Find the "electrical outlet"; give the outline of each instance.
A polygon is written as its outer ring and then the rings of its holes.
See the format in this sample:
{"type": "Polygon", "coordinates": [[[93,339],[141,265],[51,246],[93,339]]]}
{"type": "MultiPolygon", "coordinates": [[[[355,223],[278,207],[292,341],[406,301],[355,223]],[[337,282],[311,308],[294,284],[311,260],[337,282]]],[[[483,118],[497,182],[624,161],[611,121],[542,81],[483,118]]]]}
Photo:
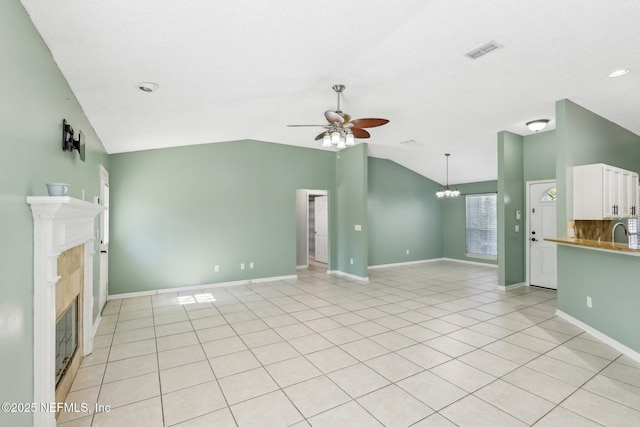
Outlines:
{"type": "Polygon", "coordinates": [[[587,299],[586,303],[588,308],[592,308],[592,298],[590,296],[587,296],[586,300],[587,299]]]}
{"type": "Polygon", "coordinates": [[[245,265],[246,264],[242,263],[240,265],[241,270],[244,270],[245,269],[245,265]]]}
{"type": "Polygon", "coordinates": [[[410,254],[410,250],[408,248],[406,251],[406,255],[409,255],[410,254]]]}
{"type": "Polygon", "coordinates": [[[219,269],[219,265],[215,265],[214,268],[214,272],[219,272],[220,268],[219,269]]]}
{"type": "Polygon", "coordinates": [[[249,265],[249,268],[252,269],[254,268],[254,264],[252,261],[249,265]]]}
{"type": "Polygon", "coordinates": [[[354,260],[352,257],[350,260],[350,264],[353,265],[354,264],[354,260]]]}

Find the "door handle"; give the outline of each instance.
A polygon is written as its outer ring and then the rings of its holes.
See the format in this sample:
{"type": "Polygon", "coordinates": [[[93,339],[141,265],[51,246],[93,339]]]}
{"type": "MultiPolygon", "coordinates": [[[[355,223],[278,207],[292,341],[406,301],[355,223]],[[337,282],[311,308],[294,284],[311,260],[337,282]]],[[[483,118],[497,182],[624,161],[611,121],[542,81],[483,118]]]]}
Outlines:
{"type": "Polygon", "coordinates": [[[101,250],[100,252],[105,254],[108,252],[106,250],[101,250]]]}

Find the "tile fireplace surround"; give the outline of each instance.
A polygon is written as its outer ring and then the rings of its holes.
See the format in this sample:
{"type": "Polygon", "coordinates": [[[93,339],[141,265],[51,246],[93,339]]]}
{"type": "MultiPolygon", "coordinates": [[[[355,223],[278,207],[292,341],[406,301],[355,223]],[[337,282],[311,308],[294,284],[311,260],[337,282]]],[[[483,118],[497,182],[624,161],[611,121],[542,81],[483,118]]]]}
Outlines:
{"type": "MultiPolygon", "coordinates": [[[[61,253],[82,244],[84,255],[84,288],[83,305],[87,308],[83,311],[82,354],[87,355],[93,351],[92,333],[93,329],[93,265],[95,230],[95,218],[104,209],[99,205],[68,197],[27,197],[26,201],[31,207],[34,220],[34,400],[36,404],[55,402],[55,333],[56,311],[56,284],[59,280],[57,262],[61,253]]],[[[56,426],[55,412],[36,411],[34,415],[34,426],[56,426]]]]}

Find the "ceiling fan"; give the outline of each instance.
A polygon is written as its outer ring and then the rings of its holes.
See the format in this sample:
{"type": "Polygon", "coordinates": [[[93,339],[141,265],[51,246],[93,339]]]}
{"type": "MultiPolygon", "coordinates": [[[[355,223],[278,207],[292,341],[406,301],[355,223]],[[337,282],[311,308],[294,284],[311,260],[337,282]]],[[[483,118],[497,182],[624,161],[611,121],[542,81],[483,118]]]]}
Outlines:
{"type": "Polygon", "coordinates": [[[340,97],[345,88],[343,84],[337,84],[332,87],[337,95],[337,110],[326,110],[324,115],[329,124],[321,125],[288,125],[288,127],[322,127],[327,129],[315,137],[315,141],[323,139],[322,147],[329,147],[336,146],[338,150],[355,144],[355,138],[365,139],[370,137],[370,133],[364,129],[381,126],[387,124],[390,120],[378,118],[363,118],[351,120],[351,116],[345,113],[340,110],[340,97]]]}

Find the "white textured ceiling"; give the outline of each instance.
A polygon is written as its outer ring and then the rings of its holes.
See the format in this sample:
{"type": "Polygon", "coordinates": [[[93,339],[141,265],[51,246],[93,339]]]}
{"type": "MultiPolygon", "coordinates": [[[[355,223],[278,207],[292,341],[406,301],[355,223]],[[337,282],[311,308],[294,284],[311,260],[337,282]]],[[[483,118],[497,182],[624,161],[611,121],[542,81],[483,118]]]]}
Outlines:
{"type": "Polygon", "coordinates": [[[450,153],[450,184],[497,179],[496,133],[505,130],[524,135],[530,134],[523,123],[536,118],[551,118],[550,129],[555,126],[555,101],[566,98],[640,135],[640,0],[406,0],[400,1],[378,0],[120,0],[98,1],[76,0],[21,0],[109,153],[245,139],[319,148],[316,128],[287,128],[288,124],[323,124],[323,111],[336,108],[336,96],[330,87],[337,82],[346,85],[341,108],[354,117],[381,117],[391,120],[387,126],[371,129],[369,155],[393,160],[443,184],[445,180],[445,153],[450,153]],[[492,40],[505,47],[474,61],[463,54],[492,40]],[[158,82],[159,90],[149,94],[137,90],[138,82],[158,82]],[[614,79],[606,76],[619,67],[632,69],[626,76],[614,79]]]}

